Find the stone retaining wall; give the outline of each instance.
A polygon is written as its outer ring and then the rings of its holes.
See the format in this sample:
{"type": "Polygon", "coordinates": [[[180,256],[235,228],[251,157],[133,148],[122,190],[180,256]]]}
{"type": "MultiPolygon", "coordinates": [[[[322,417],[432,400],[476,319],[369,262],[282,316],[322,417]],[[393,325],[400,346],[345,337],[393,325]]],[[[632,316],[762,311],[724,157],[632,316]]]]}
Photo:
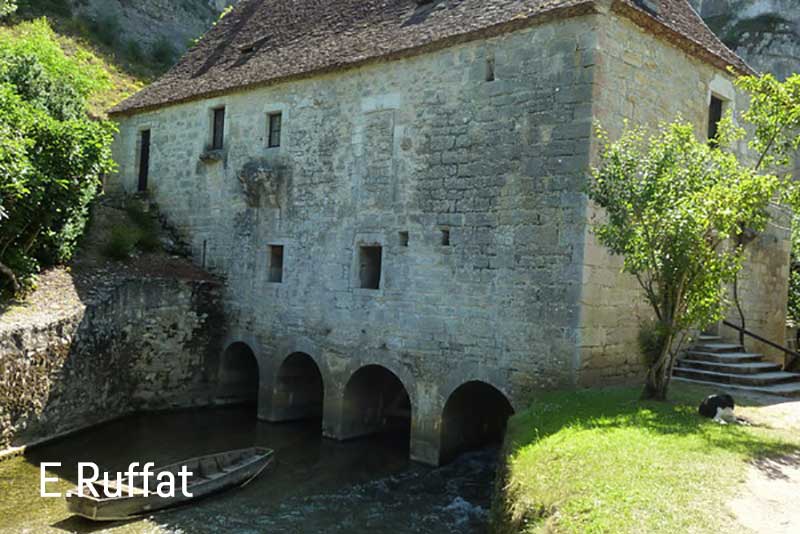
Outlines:
{"type": "Polygon", "coordinates": [[[101,304],[91,305],[69,317],[52,323],[0,330],[0,450],[64,433],[142,409],[167,409],[209,404],[213,399],[220,335],[223,323],[218,301],[217,285],[209,282],[143,279],[123,281],[101,304]]]}

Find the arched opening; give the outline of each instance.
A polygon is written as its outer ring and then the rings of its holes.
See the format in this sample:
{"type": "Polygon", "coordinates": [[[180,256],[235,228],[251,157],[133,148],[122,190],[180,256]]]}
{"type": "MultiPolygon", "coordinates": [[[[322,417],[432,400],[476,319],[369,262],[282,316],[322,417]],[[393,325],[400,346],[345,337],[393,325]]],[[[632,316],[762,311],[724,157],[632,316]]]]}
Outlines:
{"type": "Polygon", "coordinates": [[[255,354],[247,344],[242,342],[237,342],[230,345],[224,352],[220,363],[217,402],[227,404],[244,404],[253,405],[257,404],[259,384],[259,368],[255,354]]]}
{"type": "Polygon", "coordinates": [[[352,375],[345,388],[343,402],[342,422],[340,439],[348,439],[378,433],[390,433],[397,442],[404,438],[404,445],[408,445],[411,423],[411,404],[409,395],[404,385],[394,373],[379,365],[370,365],[362,368],[352,375]]]}
{"type": "Polygon", "coordinates": [[[451,394],[445,405],[442,416],[441,462],[444,463],[451,460],[463,452],[502,443],[508,418],[513,414],[513,408],[503,393],[489,384],[478,381],[471,381],[462,385],[451,394]]]}
{"type": "Polygon", "coordinates": [[[297,352],[287,357],[280,366],[276,374],[273,391],[270,421],[279,422],[315,418],[322,416],[324,389],[322,375],[315,361],[307,354],[297,352]]]}

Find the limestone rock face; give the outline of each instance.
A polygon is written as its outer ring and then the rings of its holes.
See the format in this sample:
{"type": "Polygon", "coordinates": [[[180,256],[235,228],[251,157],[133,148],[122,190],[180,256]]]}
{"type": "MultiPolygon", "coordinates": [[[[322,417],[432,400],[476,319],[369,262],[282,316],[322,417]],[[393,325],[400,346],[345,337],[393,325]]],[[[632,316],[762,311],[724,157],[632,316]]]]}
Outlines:
{"type": "Polygon", "coordinates": [[[119,32],[118,39],[129,46],[137,47],[146,53],[155,47],[168,45],[176,56],[186,50],[192,41],[202,35],[217,19],[222,11],[238,0],[137,0],[133,2],[129,0],[72,0],[72,12],[100,26],[104,26],[110,31],[119,32]]]}
{"type": "Polygon", "coordinates": [[[692,4],[718,36],[758,71],[771,72],[782,79],[793,73],[800,72],[800,0],[691,0],[692,4]]]}

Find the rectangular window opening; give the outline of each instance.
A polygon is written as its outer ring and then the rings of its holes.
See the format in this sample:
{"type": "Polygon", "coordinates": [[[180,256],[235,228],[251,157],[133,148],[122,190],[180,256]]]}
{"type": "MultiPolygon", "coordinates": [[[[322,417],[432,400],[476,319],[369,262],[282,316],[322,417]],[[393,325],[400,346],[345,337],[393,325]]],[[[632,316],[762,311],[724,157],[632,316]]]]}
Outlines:
{"type": "Polygon", "coordinates": [[[709,106],[708,140],[715,143],[718,134],[719,124],[722,119],[724,110],[724,101],[712,94],[709,106]]]}
{"type": "Polygon", "coordinates": [[[448,229],[442,229],[441,232],[441,245],[446,247],[450,246],[451,241],[450,238],[450,230],[448,229]]]}
{"type": "Polygon", "coordinates": [[[400,246],[403,247],[408,247],[409,245],[409,232],[405,231],[399,233],[399,238],[400,246]]]}
{"type": "Polygon", "coordinates": [[[211,146],[212,150],[219,150],[223,149],[224,137],[225,109],[224,107],[213,109],[213,121],[212,144],[211,146]]]}
{"type": "Polygon", "coordinates": [[[269,247],[269,282],[274,283],[283,283],[283,278],[284,246],[274,245],[269,247]]]}
{"type": "Polygon", "coordinates": [[[142,192],[146,191],[148,186],[150,153],[151,131],[149,130],[143,130],[140,135],[140,153],[138,185],[138,191],[142,192]]]}
{"type": "Polygon", "coordinates": [[[282,115],[282,113],[271,113],[268,117],[268,126],[269,130],[268,139],[268,147],[273,148],[280,147],[281,143],[282,115]]]}
{"type": "Polygon", "coordinates": [[[382,257],[382,246],[362,246],[359,253],[360,273],[360,278],[361,288],[366,289],[371,289],[376,290],[380,288],[381,279],[382,257]]]}
{"type": "Polygon", "coordinates": [[[495,81],[495,61],[494,57],[489,57],[486,61],[486,81],[489,82],[495,81]]]}

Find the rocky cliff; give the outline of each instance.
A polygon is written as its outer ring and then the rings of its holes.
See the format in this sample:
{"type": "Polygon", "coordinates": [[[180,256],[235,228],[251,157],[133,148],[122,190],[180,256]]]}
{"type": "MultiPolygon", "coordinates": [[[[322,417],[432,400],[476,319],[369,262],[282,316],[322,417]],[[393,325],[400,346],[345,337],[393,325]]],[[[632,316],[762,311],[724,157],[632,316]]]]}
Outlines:
{"type": "Polygon", "coordinates": [[[690,0],[694,6],[712,29],[721,37],[723,41],[745,59],[758,71],[771,72],[782,79],[793,73],[800,73],[800,0],[690,0]]]}
{"type": "Polygon", "coordinates": [[[161,54],[170,54],[173,60],[188,47],[191,42],[206,31],[218,18],[221,12],[229,5],[233,4],[236,0],[70,0],[73,16],[89,21],[102,33],[123,43],[126,47],[145,51],[161,48],[161,54]]]}

